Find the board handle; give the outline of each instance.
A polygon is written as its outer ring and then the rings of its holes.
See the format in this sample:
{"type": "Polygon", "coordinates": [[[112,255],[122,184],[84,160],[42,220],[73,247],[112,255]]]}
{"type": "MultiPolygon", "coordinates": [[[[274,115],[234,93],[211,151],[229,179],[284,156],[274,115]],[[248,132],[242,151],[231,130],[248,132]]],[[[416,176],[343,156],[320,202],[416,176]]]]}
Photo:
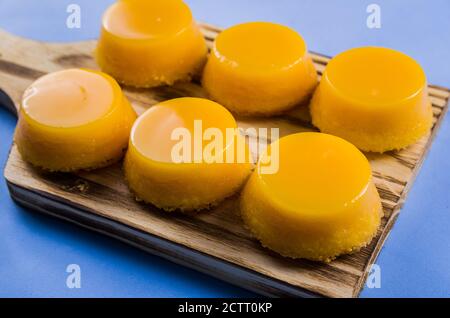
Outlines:
{"type": "Polygon", "coordinates": [[[0,28],[0,106],[16,116],[18,115],[18,111],[23,92],[36,77],[31,70],[35,67],[40,67],[43,62],[34,57],[36,50],[41,46],[40,42],[35,41],[16,36],[0,28]]]}
{"type": "Polygon", "coordinates": [[[27,87],[38,78],[49,73],[66,68],[79,67],[84,67],[91,68],[95,67],[91,54],[95,46],[95,41],[67,43],[50,43],[33,40],[14,35],[0,28],[0,106],[7,109],[14,114],[18,114],[18,112],[23,94],[27,87]]]}
{"type": "Polygon", "coordinates": [[[17,117],[18,115],[18,111],[14,103],[8,94],[5,92],[0,88],[0,107],[1,107],[9,111],[9,112],[17,117]]]}

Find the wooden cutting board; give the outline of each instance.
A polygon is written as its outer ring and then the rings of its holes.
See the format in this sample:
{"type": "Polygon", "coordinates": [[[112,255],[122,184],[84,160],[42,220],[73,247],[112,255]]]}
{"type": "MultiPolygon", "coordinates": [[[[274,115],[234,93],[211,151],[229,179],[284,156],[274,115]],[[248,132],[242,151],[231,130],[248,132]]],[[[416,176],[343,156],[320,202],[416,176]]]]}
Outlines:
{"type": "MultiPolygon", "coordinates": [[[[434,123],[431,134],[405,150],[380,154],[366,153],[373,170],[375,183],[381,196],[385,215],[378,233],[370,245],[355,254],[343,256],[328,264],[284,258],[262,247],[244,227],[239,214],[236,195],[216,208],[193,216],[165,213],[153,207],[136,202],[125,184],[120,164],[98,170],[73,174],[50,173],[37,170],[23,161],[13,144],[4,173],[12,198],[18,203],[41,212],[55,216],[116,238],[160,256],[264,295],[277,296],[310,296],[353,297],[358,295],[365,281],[367,270],[375,260],[400,211],[409,190],[445,114],[450,93],[448,89],[430,86],[430,97],[433,105],[434,123]]],[[[97,68],[92,56],[96,41],[63,44],[43,43],[17,37],[0,30],[0,86],[10,97],[13,103],[0,95],[4,105],[14,112],[26,87],[37,78],[49,72],[72,67],[97,68]]],[[[195,81],[191,83],[181,83],[174,86],[151,89],[139,89],[124,87],[125,92],[139,114],[158,102],[176,97],[189,96],[206,97],[202,89],[195,81]]],[[[298,132],[316,130],[310,123],[307,106],[300,106],[286,115],[263,119],[254,118],[238,119],[239,127],[280,127],[280,136],[298,132]]],[[[210,47],[220,29],[202,23],[202,29],[210,47]]],[[[312,54],[319,77],[330,58],[319,54],[312,54]]]]}

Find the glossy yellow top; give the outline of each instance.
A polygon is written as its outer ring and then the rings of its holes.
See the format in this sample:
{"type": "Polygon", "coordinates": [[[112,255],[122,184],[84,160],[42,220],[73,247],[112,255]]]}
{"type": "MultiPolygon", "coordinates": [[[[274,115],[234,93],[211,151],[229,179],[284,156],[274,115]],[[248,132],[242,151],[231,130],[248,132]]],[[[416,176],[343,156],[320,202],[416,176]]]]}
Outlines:
{"type": "Polygon", "coordinates": [[[240,209],[244,222],[263,245],[285,256],[329,262],[337,256],[359,250],[368,244],[376,233],[382,214],[381,201],[372,179],[370,165],[368,161],[356,147],[341,138],[321,133],[310,132],[293,134],[283,137],[270,145],[268,154],[263,153],[258,163],[258,167],[248,181],[241,195],[240,209]],[[268,156],[272,161],[278,158],[279,170],[273,174],[263,174],[260,168],[262,164],[268,162],[268,156]]]}
{"type": "Polygon", "coordinates": [[[52,171],[62,171],[66,172],[103,167],[121,159],[127,146],[132,124],[136,118],[136,114],[128,100],[123,94],[120,87],[114,79],[102,72],[84,69],[68,69],[43,76],[30,85],[23,97],[14,139],[19,151],[24,159],[36,166],[52,171]]]}
{"type": "Polygon", "coordinates": [[[219,34],[216,40],[214,49],[214,53],[220,58],[236,67],[247,69],[258,72],[285,69],[291,67],[300,61],[306,52],[306,46],[304,41],[298,33],[291,29],[285,26],[277,24],[265,22],[252,22],[237,25],[230,28],[219,34]]]}
{"type": "Polygon", "coordinates": [[[86,124],[95,120],[106,114],[112,108],[114,97],[114,91],[109,79],[100,73],[79,69],[68,69],[43,76],[32,84],[25,92],[22,102],[22,108],[25,113],[36,121],[42,124],[54,127],[74,127],[86,124]]]}
{"type": "Polygon", "coordinates": [[[399,102],[418,93],[426,84],[426,79],[425,74],[419,64],[412,58],[398,51],[386,48],[378,47],[362,47],[349,50],[334,57],[327,66],[326,71],[326,79],[342,94],[347,98],[352,99],[360,103],[374,107],[394,104],[399,102]]]}
{"type": "Polygon", "coordinates": [[[308,54],[305,42],[297,32],[285,26],[273,23],[263,22],[251,22],[237,25],[223,31],[217,36],[203,72],[202,84],[209,97],[223,105],[234,113],[247,116],[251,115],[264,116],[279,114],[308,101],[317,83],[317,74],[311,58],[308,54]]]}
{"type": "Polygon", "coordinates": [[[154,39],[176,34],[184,29],[192,20],[192,15],[188,6],[180,0],[121,0],[111,6],[105,13],[103,19],[103,26],[109,32],[119,37],[134,39],[154,39]]]}
{"type": "MultiPolygon", "coordinates": [[[[270,193],[271,198],[285,210],[302,217],[306,216],[314,218],[318,218],[342,212],[363,194],[371,179],[371,171],[370,166],[366,158],[356,147],[342,139],[327,134],[309,133],[301,133],[287,136],[275,142],[276,144],[271,145],[268,154],[276,145],[279,150],[279,171],[274,174],[260,174],[259,177],[263,185],[270,193]]],[[[267,162],[266,154],[264,154],[260,161],[267,162]]]]}
{"type": "MultiPolygon", "coordinates": [[[[131,133],[131,142],[142,155],[154,161],[169,163],[173,162],[172,157],[172,150],[175,144],[179,143],[179,139],[171,136],[176,128],[185,128],[191,133],[191,162],[194,162],[194,155],[195,143],[200,140],[199,145],[203,146],[211,141],[203,140],[203,135],[206,129],[211,128],[217,128],[225,138],[227,128],[237,128],[237,125],[232,115],[222,106],[212,101],[206,99],[185,97],[166,101],[154,106],[137,119],[131,133]],[[199,126],[199,121],[201,121],[201,126],[199,126]]],[[[234,139],[228,140],[224,138],[221,150],[224,151],[230,144],[234,142],[234,139]]]]}
{"type": "Polygon", "coordinates": [[[237,125],[231,114],[222,106],[208,99],[184,97],[165,101],[152,107],[139,117],[133,127],[130,138],[129,146],[124,163],[124,170],[127,183],[137,198],[168,211],[178,210],[187,211],[204,209],[215,205],[238,190],[246,179],[252,168],[251,163],[241,163],[228,160],[230,153],[237,153],[235,148],[239,143],[243,146],[246,157],[249,152],[248,148],[243,137],[237,134],[237,125]],[[231,137],[226,133],[231,131],[231,137]]]}
{"type": "Polygon", "coordinates": [[[428,133],[432,124],[432,109],[428,96],[426,76],[419,64],[405,54],[388,48],[376,47],[362,47],[351,49],[339,54],[330,61],[326,67],[321,81],[315,92],[310,104],[311,115],[313,124],[322,132],[332,134],[346,139],[364,151],[382,152],[401,149],[413,143],[428,133]]]}
{"type": "Polygon", "coordinates": [[[180,0],[119,0],[108,8],[103,16],[101,31],[96,50],[96,59],[98,64],[103,71],[111,75],[118,81],[127,85],[139,87],[154,87],[164,85],[171,85],[177,81],[187,81],[201,70],[206,60],[207,52],[206,42],[197,25],[188,6],[180,0]]]}

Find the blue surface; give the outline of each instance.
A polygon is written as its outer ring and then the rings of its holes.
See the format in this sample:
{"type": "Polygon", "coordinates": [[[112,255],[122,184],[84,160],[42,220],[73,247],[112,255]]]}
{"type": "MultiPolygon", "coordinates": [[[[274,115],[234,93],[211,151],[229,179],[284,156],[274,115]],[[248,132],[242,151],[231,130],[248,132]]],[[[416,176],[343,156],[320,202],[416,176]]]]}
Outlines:
{"type": "MultiPolygon", "coordinates": [[[[206,276],[144,253],[115,241],[62,222],[27,211],[11,202],[5,183],[0,182],[0,296],[60,297],[149,297],[183,297],[252,296],[253,294],[206,276]],[[81,266],[81,289],[66,288],[66,266],[73,263],[81,266]]],[[[197,19],[225,27],[244,21],[263,20],[278,22],[291,26],[303,35],[312,50],[331,55],[352,47],[366,45],[383,45],[403,51],[418,60],[425,69],[430,83],[450,87],[450,34],[450,1],[373,1],[217,0],[188,0],[197,19]],[[370,29],[366,27],[366,6],[374,2],[381,6],[382,29],[370,29]]],[[[388,297],[392,296],[421,297],[450,296],[450,159],[450,120],[447,116],[395,226],[377,262],[381,269],[381,289],[364,288],[362,297],[388,297]]],[[[0,0],[0,27],[19,35],[46,41],[71,41],[95,38],[98,33],[101,12],[113,1],[66,0],[0,0]],[[66,29],[65,24],[67,15],[66,6],[71,3],[80,4],[82,12],[81,29],[66,29]]],[[[15,124],[15,117],[0,109],[0,154],[1,166],[5,164],[15,124]]]]}

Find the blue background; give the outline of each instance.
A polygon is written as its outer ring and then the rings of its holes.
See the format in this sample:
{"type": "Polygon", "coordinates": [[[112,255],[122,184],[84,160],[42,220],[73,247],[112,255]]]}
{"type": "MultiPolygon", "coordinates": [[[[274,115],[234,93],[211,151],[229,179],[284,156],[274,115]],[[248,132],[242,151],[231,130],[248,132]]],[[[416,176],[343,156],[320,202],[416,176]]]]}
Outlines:
{"type": "MultiPolygon", "coordinates": [[[[31,297],[205,297],[254,296],[251,293],[196,272],[144,253],[108,238],[21,208],[11,201],[5,183],[0,182],[0,296],[31,297]],[[81,265],[81,289],[66,288],[66,266],[73,263],[81,265]]],[[[450,1],[443,0],[427,1],[374,1],[360,1],[231,0],[186,0],[198,20],[225,27],[244,21],[264,20],[282,23],[293,27],[303,35],[311,50],[332,55],[352,47],[366,45],[380,45],[400,50],[410,55],[420,62],[426,71],[430,83],[450,87],[450,1]],[[382,29],[369,29],[366,25],[366,8],[371,2],[381,5],[382,29]]],[[[450,130],[450,118],[447,116],[404,207],[400,216],[377,261],[381,268],[381,289],[363,289],[361,297],[379,297],[402,296],[413,297],[450,296],[450,130]]],[[[46,41],[71,41],[95,38],[98,33],[101,14],[112,0],[40,0],[0,0],[0,27],[18,35],[46,41]],[[65,25],[67,16],[66,8],[71,2],[81,5],[81,29],[67,29],[65,25]]],[[[0,109],[0,164],[4,166],[10,146],[16,119],[4,110],[0,109]]]]}

